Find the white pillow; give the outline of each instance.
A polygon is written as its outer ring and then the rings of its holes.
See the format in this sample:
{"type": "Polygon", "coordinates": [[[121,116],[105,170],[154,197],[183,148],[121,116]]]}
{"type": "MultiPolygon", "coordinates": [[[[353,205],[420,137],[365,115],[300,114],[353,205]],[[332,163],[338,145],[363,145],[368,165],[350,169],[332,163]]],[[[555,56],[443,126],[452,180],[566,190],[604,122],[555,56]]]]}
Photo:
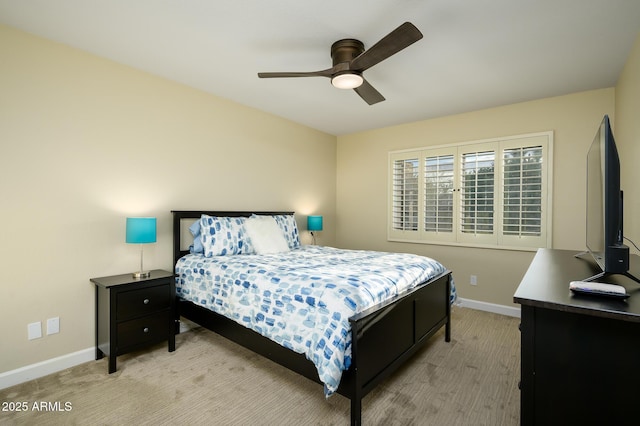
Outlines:
{"type": "Polygon", "coordinates": [[[289,246],[285,238],[282,230],[273,217],[269,216],[256,216],[247,219],[245,223],[245,229],[257,254],[265,254],[289,251],[289,246]]]}

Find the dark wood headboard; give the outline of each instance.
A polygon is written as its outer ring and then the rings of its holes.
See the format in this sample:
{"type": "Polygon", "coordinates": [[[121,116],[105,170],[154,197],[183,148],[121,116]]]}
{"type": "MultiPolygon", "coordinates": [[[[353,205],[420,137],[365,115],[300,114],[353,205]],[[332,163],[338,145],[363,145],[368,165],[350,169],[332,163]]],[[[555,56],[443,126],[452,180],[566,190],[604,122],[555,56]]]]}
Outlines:
{"type": "Polygon", "coordinates": [[[215,211],[193,210],[186,211],[184,210],[172,210],[173,218],[173,267],[175,273],[175,264],[181,257],[189,253],[188,249],[183,251],[181,248],[181,224],[182,220],[190,220],[194,221],[200,218],[203,213],[210,216],[229,217],[249,217],[254,214],[259,215],[291,215],[295,212],[287,211],[278,211],[274,212],[258,211],[215,211]]]}

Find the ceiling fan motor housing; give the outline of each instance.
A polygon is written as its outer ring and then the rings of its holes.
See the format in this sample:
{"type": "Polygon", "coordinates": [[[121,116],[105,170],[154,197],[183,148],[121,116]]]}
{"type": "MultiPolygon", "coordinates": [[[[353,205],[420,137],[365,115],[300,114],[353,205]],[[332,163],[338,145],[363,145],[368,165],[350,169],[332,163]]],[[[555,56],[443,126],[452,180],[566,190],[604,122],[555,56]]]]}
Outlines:
{"type": "Polygon", "coordinates": [[[339,40],[332,44],[331,49],[331,55],[333,63],[333,67],[340,63],[349,62],[359,55],[364,52],[364,45],[361,41],[354,39],[343,39],[339,40]]]}

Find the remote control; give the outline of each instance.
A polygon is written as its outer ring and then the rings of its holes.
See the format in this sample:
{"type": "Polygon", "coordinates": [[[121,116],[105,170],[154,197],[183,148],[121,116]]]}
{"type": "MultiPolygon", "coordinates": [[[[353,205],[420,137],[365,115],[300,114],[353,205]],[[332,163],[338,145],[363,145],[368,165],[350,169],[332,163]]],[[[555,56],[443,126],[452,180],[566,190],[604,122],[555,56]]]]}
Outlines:
{"type": "Polygon", "coordinates": [[[621,297],[628,297],[626,290],[623,286],[611,284],[603,283],[579,281],[571,281],[569,287],[572,291],[584,294],[602,295],[606,296],[621,297]]]}

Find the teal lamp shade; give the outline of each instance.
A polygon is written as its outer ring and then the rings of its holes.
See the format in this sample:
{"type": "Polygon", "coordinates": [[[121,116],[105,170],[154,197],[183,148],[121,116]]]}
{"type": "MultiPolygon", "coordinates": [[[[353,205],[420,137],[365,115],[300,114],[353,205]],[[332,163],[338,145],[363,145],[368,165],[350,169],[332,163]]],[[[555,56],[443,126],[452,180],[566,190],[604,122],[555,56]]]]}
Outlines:
{"type": "Polygon", "coordinates": [[[135,218],[126,218],[126,243],[140,244],[140,271],[133,273],[133,278],[148,278],[152,274],[148,271],[144,271],[143,266],[143,244],[152,243],[156,243],[156,218],[147,218],[135,217],[135,218]]]}
{"type": "Polygon", "coordinates": [[[317,215],[307,216],[307,229],[310,231],[322,231],[323,229],[323,216],[317,215]]]}
{"type": "Polygon", "coordinates": [[[147,218],[135,217],[135,218],[126,218],[126,243],[141,244],[152,243],[156,243],[156,218],[147,218]]]}

